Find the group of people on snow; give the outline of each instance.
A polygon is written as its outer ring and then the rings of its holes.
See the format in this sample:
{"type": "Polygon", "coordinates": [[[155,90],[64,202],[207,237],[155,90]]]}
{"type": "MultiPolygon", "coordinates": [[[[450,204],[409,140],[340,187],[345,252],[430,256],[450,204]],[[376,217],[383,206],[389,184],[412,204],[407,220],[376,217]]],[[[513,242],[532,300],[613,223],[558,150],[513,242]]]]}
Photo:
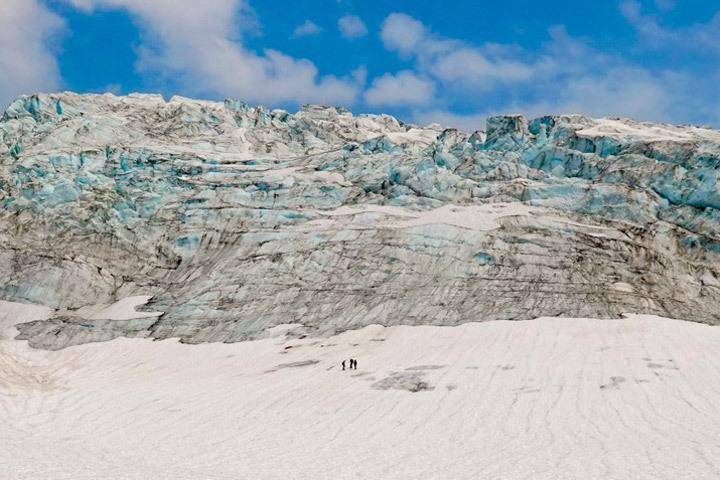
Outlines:
{"type": "MultiPolygon", "coordinates": [[[[352,359],[349,359],[349,369],[353,369],[357,370],[357,361],[358,360],[350,358],[352,359]]],[[[341,364],[342,365],[342,369],[343,371],[346,370],[346,362],[344,359],[341,364]]]]}

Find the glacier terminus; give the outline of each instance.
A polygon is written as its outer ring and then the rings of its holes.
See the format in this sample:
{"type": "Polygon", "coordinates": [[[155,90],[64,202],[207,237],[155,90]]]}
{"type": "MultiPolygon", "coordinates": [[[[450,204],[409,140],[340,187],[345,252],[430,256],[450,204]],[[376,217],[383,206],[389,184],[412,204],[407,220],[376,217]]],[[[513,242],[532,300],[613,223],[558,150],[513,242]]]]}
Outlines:
{"type": "Polygon", "coordinates": [[[54,317],[19,324],[20,337],[36,347],[52,349],[122,337],[180,338],[184,343],[232,342],[263,337],[273,326],[294,324],[296,336],[333,334],[370,325],[452,325],[485,320],[525,320],[543,316],[613,318],[629,313],[643,313],[713,324],[720,322],[720,132],[709,128],[643,123],[617,118],[595,119],[577,115],[540,117],[504,116],[488,118],[486,131],[463,132],[434,124],[422,128],[386,115],[354,115],[342,108],[307,106],[295,113],[251,106],[239,101],[216,102],[136,94],[126,96],[63,93],[22,96],[11,104],[0,121],[0,299],[53,307],[54,317]],[[88,329],[87,311],[136,295],[153,296],[145,310],[165,313],[122,320],[95,318],[88,329]]]}

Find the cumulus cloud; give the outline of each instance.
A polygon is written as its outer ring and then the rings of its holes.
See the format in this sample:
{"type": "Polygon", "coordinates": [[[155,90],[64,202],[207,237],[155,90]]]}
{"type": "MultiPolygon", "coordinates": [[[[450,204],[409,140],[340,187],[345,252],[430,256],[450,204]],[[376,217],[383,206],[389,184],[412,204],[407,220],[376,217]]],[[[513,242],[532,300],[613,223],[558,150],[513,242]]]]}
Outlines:
{"type": "MultiPolygon", "coordinates": [[[[617,116],[634,118],[639,120],[672,121],[674,116],[682,113],[677,108],[677,98],[673,97],[672,92],[675,82],[666,77],[656,78],[648,72],[636,67],[625,66],[610,69],[602,75],[589,74],[575,77],[562,88],[548,94],[534,96],[532,100],[521,102],[509,102],[504,105],[497,105],[471,114],[459,114],[443,108],[413,111],[412,120],[421,124],[438,123],[468,132],[483,129],[488,116],[507,114],[522,114],[529,119],[547,115],[571,114],[576,113],[596,117],[617,116]]],[[[679,83],[688,79],[677,79],[679,83]]]]}
{"type": "Polygon", "coordinates": [[[665,75],[656,76],[639,67],[626,65],[609,69],[601,74],[589,73],[572,78],[555,95],[537,96],[530,101],[509,103],[506,107],[488,111],[489,115],[512,113],[521,113],[528,118],[534,118],[545,115],[568,114],[580,114],[596,117],[627,117],[641,120],[664,121],[672,121],[674,116],[682,114],[680,105],[691,99],[683,98],[681,102],[673,93],[678,83],[688,79],[673,79],[665,75]]]}
{"type": "Polygon", "coordinates": [[[436,123],[446,127],[450,127],[455,128],[461,131],[469,133],[485,129],[486,119],[488,115],[484,113],[464,114],[460,114],[441,109],[434,109],[423,111],[415,111],[412,115],[412,121],[420,125],[427,125],[432,123],[436,123]]]}
{"type": "Polygon", "coordinates": [[[365,100],[369,105],[378,106],[382,105],[386,106],[391,105],[420,105],[428,103],[433,97],[435,86],[433,81],[425,77],[417,75],[409,71],[402,71],[394,75],[387,73],[380,77],[375,79],[365,95],[365,100]]]}
{"type": "Polygon", "coordinates": [[[402,58],[412,58],[416,60],[418,70],[448,84],[454,84],[461,89],[476,88],[487,89],[500,82],[508,83],[529,80],[535,72],[535,66],[508,57],[511,49],[497,44],[490,44],[482,46],[471,45],[456,39],[446,38],[435,34],[421,22],[403,13],[392,13],[383,22],[380,36],[386,49],[397,52],[402,58]]]}
{"type": "Polygon", "coordinates": [[[647,42],[656,46],[679,40],[674,32],[665,29],[661,27],[656,17],[643,15],[640,4],[634,0],[623,0],[620,4],[620,11],[623,16],[638,32],[647,42]]]}
{"type": "Polygon", "coordinates": [[[595,116],[620,115],[643,119],[669,120],[669,103],[672,97],[664,84],[652,74],[641,68],[627,66],[611,69],[601,76],[588,75],[576,79],[568,85],[561,97],[563,111],[580,112],[595,116]]]}
{"type": "Polygon", "coordinates": [[[338,27],[343,37],[350,40],[362,37],[368,34],[368,30],[365,24],[361,18],[355,15],[349,15],[349,14],[342,17],[338,20],[338,27]]]}
{"type": "MultiPolygon", "coordinates": [[[[684,50],[695,55],[701,55],[708,52],[714,55],[720,54],[720,13],[716,14],[707,23],[699,23],[679,28],[671,28],[663,26],[661,20],[658,16],[643,13],[641,4],[636,0],[623,0],[620,4],[620,11],[623,16],[636,30],[650,48],[668,48],[674,50],[684,50]]],[[[659,8],[668,10],[673,7],[673,3],[660,0],[657,4],[659,8]]]]}
{"type": "Polygon", "coordinates": [[[310,36],[319,34],[323,29],[310,20],[306,20],[304,23],[295,28],[292,35],[293,38],[298,38],[306,36],[310,36]]]}
{"type": "Polygon", "coordinates": [[[293,102],[297,103],[314,102],[348,105],[354,102],[361,88],[351,77],[321,76],[313,62],[295,58],[273,49],[256,52],[245,47],[238,36],[237,28],[243,29],[243,14],[249,10],[247,3],[241,0],[205,0],[201,2],[179,2],[172,0],[66,0],[77,7],[87,10],[98,8],[124,9],[129,12],[143,31],[144,42],[140,49],[139,70],[164,75],[167,79],[179,82],[184,89],[194,95],[225,95],[265,103],[293,102]]]}
{"type": "Polygon", "coordinates": [[[50,11],[41,3],[36,0],[1,0],[0,5],[0,110],[4,109],[12,100],[21,94],[57,90],[62,84],[57,61],[50,45],[51,39],[62,31],[65,24],[62,19],[50,11]]]}
{"type": "Polygon", "coordinates": [[[527,80],[535,73],[533,67],[517,61],[504,59],[492,61],[485,55],[476,49],[468,48],[461,48],[439,58],[435,63],[435,73],[440,79],[457,82],[489,85],[494,81],[504,81],[509,82],[527,80]]]}
{"type": "Polygon", "coordinates": [[[700,114],[709,119],[714,118],[711,104],[703,106],[690,94],[680,90],[692,80],[686,74],[674,73],[654,74],[636,66],[623,65],[609,68],[601,73],[588,72],[568,77],[562,88],[551,90],[542,86],[524,101],[510,101],[487,108],[477,113],[465,115],[456,115],[449,111],[437,110],[415,112],[415,118],[449,125],[469,131],[476,129],[482,117],[506,114],[522,114],[529,119],[546,115],[581,114],[596,117],[626,117],[642,120],[674,122],[700,114]]]}
{"type": "Polygon", "coordinates": [[[426,36],[426,29],[423,23],[403,13],[392,13],[383,21],[381,32],[381,39],[385,47],[389,50],[396,51],[405,56],[416,53],[419,46],[426,36]]]}
{"type": "MultiPolygon", "coordinates": [[[[414,108],[410,114],[415,121],[444,123],[472,131],[488,114],[522,113],[530,117],[547,114],[578,113],[596,116],[627,116],[643,120],[672,121],[703,117],[715,122],[715,110],[712,102],[697,101],[702,97],[687,87],[691,84],[705,92],[712,92],[709,79],[701,88],[698,80],[680,71],[651,70],[625,60],[622,56],[603,53],[591,47],[585,38],[572,37],[562,24],[548,28],[548,40],[532,50],[518,46],[493,43],[473,44],[457,39],[440,36],[420,21],[402,13],[395,13],[388,16],[382,24],[381,39],[386,48],[413,62],[413,70],[403,73],[408,78],[422,78],[434,84],[433,94],[426,103],[420,103],[415,96],[404,97],[396,92],[381,98],[396,98],[396,104],[414,108]],[[456,111],[471,112],[460,115],[456,111]]],[[[372,88],[388,85],[387,90],[400,83],[398,78],[387,74],[373,81],[372,88]]],[[[634,0],[626,0],[623,4],[628,18],[644,18],[634,0]]],[[[395,90],[407,88],[403,85],[395,90]]]]}

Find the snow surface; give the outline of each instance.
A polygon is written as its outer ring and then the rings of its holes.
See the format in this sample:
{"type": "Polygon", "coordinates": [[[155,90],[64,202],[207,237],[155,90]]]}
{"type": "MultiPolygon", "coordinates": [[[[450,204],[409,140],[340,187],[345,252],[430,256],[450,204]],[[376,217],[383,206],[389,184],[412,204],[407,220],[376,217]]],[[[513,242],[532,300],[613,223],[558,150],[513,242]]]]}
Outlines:
{"type": "Polygon", "coordinates": [[[500,228],[497,220],[504,217],[522,215],[529,215],[535,212],[542,212],[549,216],[550,213],[541,208],[532,207],[524,204],[516,203],[500,204],[473,205],[469,206],[447,205],[432,210],[418,211],[412,211],[399,207],[387,205],[342,206],[332,211],[317,211],[318,214],[331,217],[335,216],[362,215],[372,212],[382,214],[396,218],[392,221],[376,223],[378,228],[405,228],[429,225],[449,225],[472,230],[487,231],[500,228]]]}
{"type": "Polygon", "coordinates": [[[285,328],[275,327],[272,338],[233,344],[183,345],[174,340],[122,339],[52,351],[30,349],[26,342],[13,340],[15,323],[49,317],[52,309],[0,301],[0,478],[34,478],[200,478],[225,479],[248,478],[387,478],[708,479],[720,477],[720,363],[720,328],[654,317],[630,315],[623,320],[605,320],[544,318],[532,321],[471,323],[456,327],[398,326],[386,328],[374,325],[328,338],[293,339],[283,336],[285,328]],[[340,371],[340,360],[351,357],[359,359],[358,371],[340,371]]]}
{"type": "Polygon", "coordinates": [[[152,311],[148,312],[136,311],[136,307],[144,305],[153,297],[146,295],[123,298],[122,299],[110,305],[102,304],[84,307],[74,311],[59,310],[56,314],[63,315],[70,315],[90,320],[106,319],[109,320],[127,320],[143,318],[150,318],[162,316],[163,312],[152,311]]]}
{"type": "Polygon", "coordinates": [[[680,126],[639,122],[627,119],[604,118],[591,120],[594,125],[576,131],[577,135],[582,138],[589,138],[608,137],[620,140],[630,138],[646,142],[680,142],[703,141],[720,142],[720,132],[711,129],[686,125],[680,126]]]}

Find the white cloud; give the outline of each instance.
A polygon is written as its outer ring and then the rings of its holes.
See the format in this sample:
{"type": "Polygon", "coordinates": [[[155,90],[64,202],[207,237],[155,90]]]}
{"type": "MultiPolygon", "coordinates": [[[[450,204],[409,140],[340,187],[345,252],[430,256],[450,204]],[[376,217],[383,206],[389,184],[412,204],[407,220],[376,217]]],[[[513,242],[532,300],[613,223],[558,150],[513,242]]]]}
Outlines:
{"type": "Polygon", "coordinates": [[[487,116],[485,113],[467,114],[459,114],[445,110],[439,109],[414,112],[412,116],[413,122],[422,125],[427,125],[433,123],[437,123],[443,126],[455,128],[461,131],[471,133],[480,130],[484,130],[487,116]]]}
{"type": "Polygon", "coordinates": [[[12,100],[21,94],[57,90],[62,84],[57,61],[51,46],[51,39],[62,31],[65,25],[64,21],[36,0],[0,0],[0,109],[4,109],[12,100]]]}
{"type": "Polygon", "coordinates": [[[252,23],[252,19],[244,23],[249,7],[244,0],[205,0],[201,2],[179,2],[171,0],[66,0],[77,7],[89,10],[96,8],[127,9],[142,29],[144,42],[140,49],[139,69],[159,74],[178,82],[192,95],[216,95],[233,96],[246,100],[273,104],[283,102],[316,102],[348,105],[355,101],[360,88],[352,78],[319,75],[316,66],[309,60],[295,58],[273,49],[267,49],[260,53],[247,49],[238,37],[238,31],[252,23]]]}
{"type": "MultiPolygon", "coordinates": [[[[717,94],[711,84],[720,78],[720,73],[712,80],[693,79],[689,72],[654,70],[629,62],[619,55],[600,52],[590,47],[588,39],[570,36],[563,25],[549,27],[549,40],[532,51],[519,46],[490,43],[475,45],[456,39],[439,36],[418,20],[401,13],[393,13],[382,24],[381,38],[386,48],[414,62],[413,69],[404,75],[425,79],[435,84],[434,93],[427,103],[421,103],[413,97],[406,99],[398,93],[381,98],[396,98],[396,105],[417,106],[413,114],[416,120],[445,123],[469,130],[476,128],[487,114],[522,113],[529,117],[548,114],[577,113],[595,116],[628,116],[642,120],[669,121],[716,121],[717,94]],[[451,112],[459,110],[471,113],[460,115],[451,112]],[[699,90],[709,95],[699,95],[699,90]]],[[[622,9],[627,18],[645,20],[635,0],[623,0],[622,9]]],[[[659,28],[657,21],[646,24],[648,34],[663,40],[676,37],[659,28]]],[[[397,79],[387,74],[373,82],[373,87],[398,84],[397,79]]]]}
{"type": "Polygon", "coordinates": [[[338,20],[338,27],[343,37],[347,39],[354,39],[362,37],[368,34],[368,30],[365,24],[361,18],[355,15],[349,15],[349,14],[342,17],[338,20]]]}
{"type": "Polygon", "coordinates": [[[544,97],[538,96],[535,100],[510,104],[503,108],[498,108],[488,112],[489,115],[522,113],[528,118],[534,118],[545,115],[580,114],[596,117],[629,117],[637,120],[660,121],[671,121],[674,114],[680,113],[677,109],[678,98],[673,96],[675,81],[665,76],[655,76],[641,68],[630,66],[613,67],[600,74],[586,74],[571,78],[556,95],[544,97]]]}
{"type": "Polygon", "coordinates": [[[310,36],[319,34],[323,30],[318,25],[307,19],[304,23],[295,28],[292,35],[293,38],[298,38],[306,36],[310,36]]]}
{"type": "Polygon", "coordinates": [[[402,71],[394,75],[387,73],[373,81],[371,86],[367,91],[365,95],[365,101],[370,105],[376,106],[383,105],[419,105],[426,104],[433,98],[435,86],[433,81],[425,77],[419,76],[409,71],[402,71]]]}
{"type": "Polygon", "coordinates": [[[580,112],[595,116],[625,116],[641,119],[669,120],[668,111],[672,97],[661,80],[643,69],[636,67],[619,67],[610,70],[601,76],[587,76],[576,79],[567,85],[561,100],[564,104],[561,108],[566,112],[580,112]]]}
{"type": "MultiPolygon", "coordinates": [[[[637,31],[649,47],[658,49],[683,50],[694,55],[701,55],[709,52],[714,55],[720,54],[720,12],[705,23],[699,23],[675,29],[663,26],[657,16],[642,13],[642,4],[635,0],[623,0],[620,4],[620,12],[625,18],[637,31]]],[[[675,5],[671,2],[666,2],[662,0],[656,0],[658,7],[667,10],[675,5]]]]}
{"type": "MultiPolygon", "coordinates": [[[[559,90],[559,95],[538,96],[535,101],[511,103],[469,114],[458,114],[443,108],[413,111],[412,120],[420,124],[436,123],[457,128],[468,133],[485,128],[485,119],[490,116],[508,114],[521,114],[530,119],[546,115],[572,114],[576,113],[596,117],[614,116],[635,118],[641,120],[672,121],[675,100],[672,95],[672,87],[675,82],[668,78],[656,78],[644,70],[633,67],[620,67],[610,69],[603,75],[585,75],[574,78],[559,90]]],[[[677,81],[687,81],[687,79],[677,79],[677,81]]]]}
{"type": "Polygon", "coordinates": [[[436,62],[434,67],[435,75],[442,80],[482,85],[488,86],[492,81],[520,81],[530,79],[535,72],[531,66],[512,60],[501,60],[491,61],[477,49],[467,48],[461,48],[439,58],[436,62]]]}
{"type": "Polygon", "coordinates": [[[421,22],[403,13],[391,13],[385,20],[382,25],[381,34],[381,38],[385,47],[389,50],[397,51],[402,55],[407,56],[417,51],[417,48],[426,36],[426,28],[421,22]]]}
{"type": "Polygon", "coordinates": [[[415,58],[418,70],[443,82],[452,84],[461,89],[475,88],[488,89],[498,82],[515,82],[529,80],[534,74],[535,66],[508,57],[512,53],[517,53],[514,49],[492,43],[481,47],[471,45],[459,40],[444,38],[433,33],[421,22],[405,14],[393,13],[386,18],[382,25],[381,38],[385,47],[389,50],[396,51],[402,58],[415,58]]]}
{"type": "Polygon", "coordinates": [[[666,30],[661,27],[657,18],[653,16],[646,16],[641,13],[641,6],[636,0],[623,0],[620,4],[620,11],[623,16],[638,32],[647,42],[656,46],[679,40],[676,36],[674,32],[666,30]]]}
{"type": "Polygon", "coordinates": [[[368,74],[367,69],[365,65],[362,65],[352,71],[350,75],[353,80],[360,86],[364,87],[367,82],[367,78],[368,74]]]}
{"type": "MultiPolygon", "coordinates": [[[[609,69],[602,74],[587,74],[575,77],[559,90],[557,95],[537,95],[535,100],[531,101],[511,103],[467,115],[457,115],[445,110],[435,110],[415,112],[416,121],[435,122],[452,126],[468,131],[478,129],[484,118],[495,115],[512,114],[522,114],[530,120],[544,115],[580,114],[596,117],[627,117],[639,120],[668,121],[683,113],[677,106],[693,101],[684,97],[674,97],[678,84],[686,83],[689,79],[681,75],[675,78],[667,75],[656,76],[638,67],[624,66],[609,69]]],[[[697,112],[695,106],[689,107],[697,112]]]]}

